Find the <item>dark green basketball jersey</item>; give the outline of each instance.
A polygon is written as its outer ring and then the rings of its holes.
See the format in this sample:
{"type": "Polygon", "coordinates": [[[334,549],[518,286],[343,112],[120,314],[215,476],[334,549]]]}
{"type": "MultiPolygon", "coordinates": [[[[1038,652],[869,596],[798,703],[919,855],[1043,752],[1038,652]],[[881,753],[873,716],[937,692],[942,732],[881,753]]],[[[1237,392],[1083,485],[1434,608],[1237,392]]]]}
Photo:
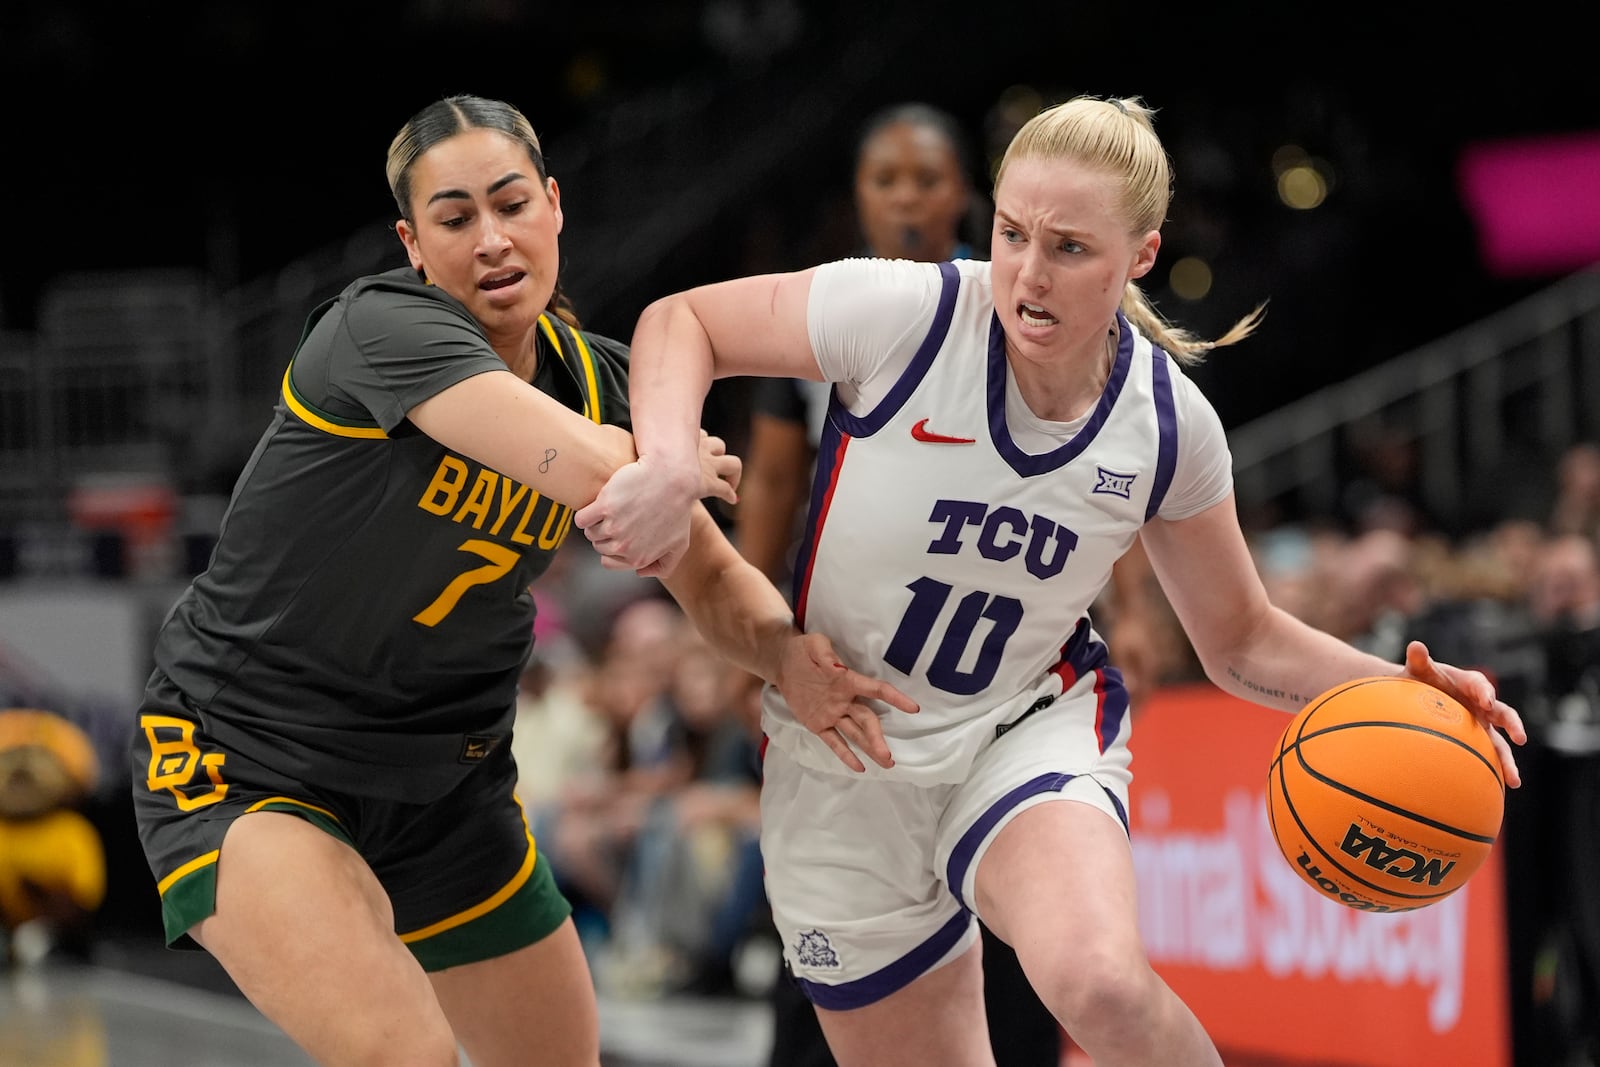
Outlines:
{"type": "MultiPolygon", "coordinates": [[[[534,608],[529,585],[547,566],[572,527],[572,509],[434,442],[405,419],[411,406],[472,375],[506,367],[464,306],[403,268],[358,280],[314,312],[287,371],[273,417],[237,481],[212,560],[172,609],[157,639],[155,665],[185,692],[212,738],[290,773],[359,793],[423,802],[444,792],[509,733],[517,682],[531,645],[534,608]]],[[[540,321],[538,388],[597,421],[628,426],[625,344],[576,331],[549,314],[540,321]]]]}

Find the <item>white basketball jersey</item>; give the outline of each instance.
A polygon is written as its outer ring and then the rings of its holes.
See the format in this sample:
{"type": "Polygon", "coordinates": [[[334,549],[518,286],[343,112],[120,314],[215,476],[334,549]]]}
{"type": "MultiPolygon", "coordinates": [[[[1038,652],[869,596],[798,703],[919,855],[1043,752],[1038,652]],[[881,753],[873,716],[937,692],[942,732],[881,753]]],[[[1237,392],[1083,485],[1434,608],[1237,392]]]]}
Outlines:
{"type": "MultiPolygon", "coordinates": [[[[1005,338],[995,314],[987,262],[913,265],[939,274],[937,309],[914,354],[888,363],[893,381],[858,382],[834,391],[819,446],[810,512],[795,565],[794,606],[802,628],[827,634],[848,666],[892,683],[920,703],[917,715],[884,708],[880,717],[897,765],[886,771],[865,760],[869,774],[916,782],[959,782],[982,745],[1041,698],[1056,696],[1104,660],[1104,650],[1086,614],[1145,521],[1156,514],[1174,478],[1182,432],[1174,386],[1193,390],[1173,360],[1118,315],[1120,335],[1110,375],[1097,405],[1064,443],[1039,455],[1019,448],[1008,422],[1005,338]],[[855,397],[852,412],[840,396],[855,397]]],[[[762,724],[770,740],[813,769],[849,773],[824,744],[795,720],[775,688],[767,688],[762,724]]],[[[926,294],[930,276],[917,274],[915,285],[926,294]]],[[[1106,722],[1109,737],[1122,725],[1106,722]]]]}

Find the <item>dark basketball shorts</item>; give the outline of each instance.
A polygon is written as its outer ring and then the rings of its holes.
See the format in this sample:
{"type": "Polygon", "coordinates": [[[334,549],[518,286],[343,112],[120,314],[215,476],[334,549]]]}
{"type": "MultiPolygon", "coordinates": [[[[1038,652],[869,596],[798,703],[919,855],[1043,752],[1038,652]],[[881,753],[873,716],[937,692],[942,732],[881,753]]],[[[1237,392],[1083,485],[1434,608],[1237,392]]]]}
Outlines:
{"type": "Polygon", "coordinates": [[[139,836],[159,891],[166,942],[176,948],[196,948],[186,931],[215,910],[216,873],[223,839],[233,820],[247,812],[272,811],[296,815],[357,849],[391,898],[397,933],[427,971],[435,971],[498,956],[539,941],[559,927],[572,911],[537,849],[515,792],[516,768],[506,745],[501,745],[448,794],[428,804],[408,804],[312,786],[215,744],[172,692],[170,701],[145,702],[132,748],[132,788],[139,836]]]}

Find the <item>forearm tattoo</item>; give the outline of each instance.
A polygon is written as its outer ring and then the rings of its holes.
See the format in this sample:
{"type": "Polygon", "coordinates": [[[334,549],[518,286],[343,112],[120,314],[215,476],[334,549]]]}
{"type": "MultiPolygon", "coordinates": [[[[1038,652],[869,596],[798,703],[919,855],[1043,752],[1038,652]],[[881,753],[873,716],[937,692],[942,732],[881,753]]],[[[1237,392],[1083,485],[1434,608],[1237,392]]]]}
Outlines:
{"type": "Polygon", "coordinates": [[[1228,673],[1238,684],[1245,688],[1268,698],[1290,702],[1297,706],[1302,706],[1307,702],[1307,698],[1299,693],[1279,688],[1269,688],[1251,679],[1247,678],[1235,668],[1229,666],[1228,673]]]}
{"type": "Polygon", "coordinates": [[[538,468],[541,474],[548,474],[552,464],[558,453],[556,449],[546,449],[544,456],[538,468]]]}

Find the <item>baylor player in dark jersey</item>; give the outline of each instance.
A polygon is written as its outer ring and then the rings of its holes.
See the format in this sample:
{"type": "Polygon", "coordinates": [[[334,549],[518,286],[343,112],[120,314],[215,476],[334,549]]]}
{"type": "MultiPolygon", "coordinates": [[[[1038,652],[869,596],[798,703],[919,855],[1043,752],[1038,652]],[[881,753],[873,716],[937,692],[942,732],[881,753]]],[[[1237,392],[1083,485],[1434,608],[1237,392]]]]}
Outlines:
{"type": "MultiPolygon", "coordinates": [[[[533,582],[546,568],[571,527],[572,509],[439,444],[406,422],[406,409],[463,378],[504,367],[464,307],[405,268],[358,281],[315,314],[286,374],[272,421],[244,470],[208,569],[178,603],[155,649],[157,667],[203,711],[208,732],[235,752],[281,764],[284,752],[300,752],[301,774],[313,781],[343,782],[353,792],[415,802],[434,801],[505,740],[517,681],[530,649],[533,582]],[[404,768],[403,778],[373,773],[379,767],[404,768]]],[[[627,426],[626,351],[618,342],[573,330],[552,313],[539,317],[535,387],[598,423],[627,426]]]]}
{"type": "MultiPolygon", "coordinates": [[[[598,1023],[591,978],[568,912],[517,804],[509,738],[517,678],[532,644],[533,601],[529,590],[607,476],[635,457],[628,421],[625,346],[579,330],[556,285],[561,202],[527,118],[500,101],[451,96],[414,115],[390,147],[388,171],[410,267],[359,280],[314,314],[288,365],[273,415],[237,484],[210,564],[173,607],[159,634],[132,755],[136,815],[172,945],[191,940],[215,955],[244,993],[321,1064],[457,1064],[459,1043],[476,1067],[536,1063],[598,1067],[598,1023]]],[[[718,651],[813,711],[815,727],[858,737],[862,750],[887,759],[869,697],[911,707],[897,691],[840,667],[827,638],[799,633],[779,592],[739,556],[699,505],[689,558],[664,584],[718,651]]],[[[739,463],[704,436],[699,484],[674,482],[686,501],[711,494],[732,501],[739,463]]]]}

